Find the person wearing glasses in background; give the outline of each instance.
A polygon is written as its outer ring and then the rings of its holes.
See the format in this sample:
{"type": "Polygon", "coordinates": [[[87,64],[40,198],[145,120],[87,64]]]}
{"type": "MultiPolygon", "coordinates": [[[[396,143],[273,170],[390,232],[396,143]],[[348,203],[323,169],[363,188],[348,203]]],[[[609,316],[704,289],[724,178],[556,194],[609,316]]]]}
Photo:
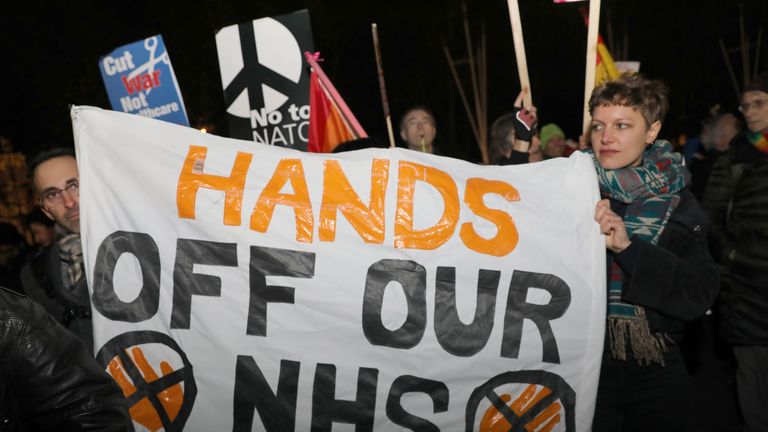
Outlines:
{"type": "Polygon", "coordinates": [[[710,247],[713,255],[720,264],[722,285],[719,301],[720,335],[732,346],[737,365],[736,380],[739,403],[745,423],[744,431],[765,431],[768,424],[768,333],[768,72],[764,72],[744,88],[741,98],[740,109],[744,116],[747,129],[735,137],[727,153],[720,157],[713,167],[702,198],[702,205],[712,221],[710,236],[710,247]]]}
{"type": "Polygon", "coordinates": [[[93,337],[90,300],[86,283],[80,234],[79,190],[79,172],[74,152],[67,148],[51,148],[40,152],[31,159],[29,165],[32,181],[38,195],[40,206],[45,215],[56,223],[56,241],[27,264],[21,272],[22,285],[27,295],[45,308],[47,312],[82,340],[92,354],[93,348],[93,337]]]}

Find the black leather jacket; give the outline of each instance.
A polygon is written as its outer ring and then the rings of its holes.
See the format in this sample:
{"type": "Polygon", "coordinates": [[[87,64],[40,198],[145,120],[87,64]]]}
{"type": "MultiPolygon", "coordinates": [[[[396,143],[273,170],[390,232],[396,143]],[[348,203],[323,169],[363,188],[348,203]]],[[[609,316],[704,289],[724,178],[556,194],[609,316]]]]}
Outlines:
{"type": "Polygon", "coordinates": [[[38,305],[27,297],[0,287],[0,431],[129,431],[130,418],[120,389],[112,379],[89,354],[82,342],[59,324],[38,305]]]}
{"type": "Polygon", "coordinates": [[[86,280],[84,276],[72,289],[65,288],[61,278],[62,266],[60,255],[60,248],[58,242],[54,242],[54,244],[43,250],[24,266],[21,273],[21,280],[24,291],[30,298],[39,304],[60,323],[80,338],[92,354],[93,344],[93,334],[91,316],[91,309],[86,280]]]}

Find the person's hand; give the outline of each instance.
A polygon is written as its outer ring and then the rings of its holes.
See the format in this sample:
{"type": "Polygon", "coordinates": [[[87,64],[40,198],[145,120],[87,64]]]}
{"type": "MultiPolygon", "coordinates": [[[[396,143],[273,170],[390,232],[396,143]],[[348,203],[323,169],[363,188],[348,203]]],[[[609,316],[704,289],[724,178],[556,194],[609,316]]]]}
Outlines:
{"type": "Polygon", "coordinates": [[[597,203],[595,214],[595,219],[600,226],[601,233],[605,234],[606,244],[606,248],[615,253],[619,253],[625,249],[631,244],[623,219],[610,209],[610,203],[608,199],[603,199],[597,203]]]}
{"type": "Polygon", "coordinates": [[[541,149],[541,142],[538,136],[533,135],[532,141],[528,150],[529,156],[529,163],[541,161],[543,160],[543,153],[541,149]]]}
{"type": "Polygon", "coordinates": [[[526,86],[519,94],[514,103],[514,110],[515,118],[514,127],[516,140],[524,141],[530,143],[536,129],[538,119],[537,118],[535,106],[523,107],[523,101],[524,95],[528,92],[528,88],[526,86]]]}

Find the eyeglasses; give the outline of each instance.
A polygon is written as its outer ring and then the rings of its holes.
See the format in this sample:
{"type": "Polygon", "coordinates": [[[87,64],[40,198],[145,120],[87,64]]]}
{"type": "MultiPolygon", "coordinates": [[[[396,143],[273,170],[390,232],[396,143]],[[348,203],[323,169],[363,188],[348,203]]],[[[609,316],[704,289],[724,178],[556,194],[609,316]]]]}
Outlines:
{"type": "Polygon", "coordinates": [[[79,197],[79,180],[72,180],[66,184],[64,189],[52,188],[45,191],[40,197],[41,202],[50,207],[58,206],[63,203],[65,191],[70,197],[79,197]]]}
{"type": "Polygon", "coordinates": [[[761,99],[757,99],[751,102],[744,102],[739,105],[739,110],[743,113],[745,113],[752,108],[757,109],[757,110],[761,109],[768,104],[768,99],[765,98],[761,99]]]}

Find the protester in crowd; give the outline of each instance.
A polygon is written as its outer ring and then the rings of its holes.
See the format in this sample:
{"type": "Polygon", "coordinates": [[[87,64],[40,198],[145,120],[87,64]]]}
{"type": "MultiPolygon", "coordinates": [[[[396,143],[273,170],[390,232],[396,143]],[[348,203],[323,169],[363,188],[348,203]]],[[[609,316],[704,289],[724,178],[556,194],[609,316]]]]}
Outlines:
{"type": "Polygon", "coordinates": [[[0,284],[16,292],[23,292],[19,275],[25,259],[26,251],[26,243],[23,237],[12,223],[0,222],[0,284]]]}
{"type": "Polygon", "coordinates": [[[600,376],[593,428],[596,432],[630,430],[655,431],[679,431],[685,426],[684,410],[689,392],[688,375],[679,347],[684,329],[684,322],[703,315],[714,301],[719,285],[718,270],[707,249],[705,222],[706,217],[693,196],[686,188],[690,176],[682,162],[682,156],[673,152],[670,142],[657,139],[668,105],[667,86],[638,75],[625,75],[595,88],[590,99],[592,150],[587,151],[593,158],[603,199],[596,206],[595,218],[605,236],[608,274],[608,309],[606,339],[600,376]]]}
{"type": "Polygon", "coordinates": [[[43,308],[27,297],[0,287],[0,431],[129,431],[130,419],[123,396],[115,382],[93,358],[81,341],[55,321],[43,308]]]}
{"type": "Polygon", "coordinates": [[[55,240],[56,235],[55,230],[55,221],[47,217],[39,207],[37,207],[26,216],[27,225],[33,236],[33,242],[35,247],[42,248],[48,248],[55,240]]]}
{"type": "Polygon", "coordinates": [[[56,222],[57,240],[26,265],[22,271],[21,279],[24,289],[29,296],[40,304],[66,327],[80,337],[89,349],[93,349],[91,314],[90,300],[85,279],[82,249],[80,238],[79,187],[79,173],[74,153],[68,148],[52,148],[41,152],[30,160],[30,167],[33,183],[39,197],[41,208],[47,217],[56,222]]]}
{"type": "Polygon", "coordinates": [[[730,148],[714,165],[701,202],[709,215],[713,225],[710,241],[712,252],[721,266],[723,284],[719,301],[719,311],[722,325],[721,332],[724,339],[732,345],[737,365],[736,380],[739,403],[747,431],[764,431],[768,424],[768,324],[768,213],[768,72],[764,72],[744,88],[741,98],[740,108],[744,115],[747,129],[733,140],[730,148]]]}
{"type": "Polygon", "coordinates": [[[436,125],[435,118],[431,110],[425,106],[421,105],[416,105],[407,109],[401,118],[400,123],[400,136],[409,149],[429,153],[436,153],[434,142],[436,135],[436,125]]]}
{"type": "Polygon", "coordinates": [[[545,159],[568,156],[574,151],[574,148],[566,146],[565,134],[559,126],[553,123],[550,123],[543,126],[540,133],[541,147],[545,159]]]}
{"type": "Polygon", "coordinates": [[[537,134],[537,120],[535,107],[522,107],[523,97],[526,91],[520,92],[514,104],[516,108],[513,112],[505,114],[495,120],[491,128],[489,149],[491,165],[508,165],[529,163],[542,160],[541,142],[537,134]]]}
{"type": "Polygon", "coordinates": [[[542,160],[542,155],[539,138],[534,134],[531,138],[531,143],[526,152],[517,149],[520,145],[519,143],[516,147],[515,124],[517,121],[515,113],[509,113],[503,115],[495,120],[491,128],[491,139],[489,148],[491,164],[498,165],[506,165],[519,164],[538,161],[542,160]]]}
{"type": "Polygon", "coordinates": [[[706,134],[710,137],[706,139],[702,131],[702,147],[693,156],[689,165],[692,176],[691,190],[697,197],[701,197],[711,172],[712,167],[717,160],[726,153],[730,146],[731,141],[740,133],[743,128],[743,123],[735,114],[727,113],[718,113],[711,119],[703,123],[707,124],[711,122],[711,126],[703,126],[710,129],[706,134]]]}

